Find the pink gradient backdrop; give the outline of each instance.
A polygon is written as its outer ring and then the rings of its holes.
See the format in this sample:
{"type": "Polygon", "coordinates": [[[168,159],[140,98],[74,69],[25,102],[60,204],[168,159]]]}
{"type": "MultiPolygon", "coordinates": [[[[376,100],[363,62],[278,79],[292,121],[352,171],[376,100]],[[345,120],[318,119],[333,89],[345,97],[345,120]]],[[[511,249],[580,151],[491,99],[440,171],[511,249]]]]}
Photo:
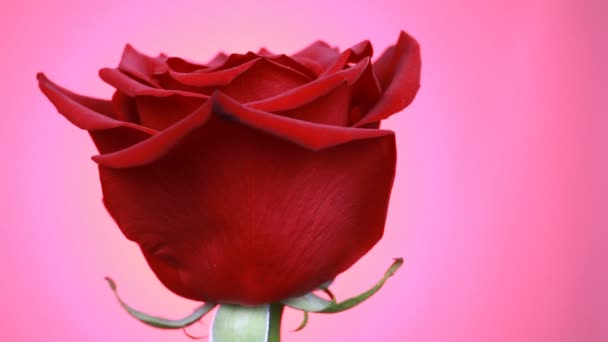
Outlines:
{"type": "MultiPolygon", "coordinates": [[[[64,120],[38,90],[34,73],[42,71],[62,85],[85,94],[109,97],[112,89],[97,78],[98,68],[116,65],[126,41],[150,55],[161,51],[204,61],[218,50],[243,52],[265,46],[275,51],[293,52],[319,37],[343,48],[369,38],[379,52],[394,41],[402,28],[421,41],[423,56],[422,89],[413,105],[383,125],[398,132],[399,166],[384,240],[367,256],[337,280],[334,291],[343,299],[374,283],[394,256],[404,256],[407,264],[376,297],[357,309],[338,315],[312,315],[308,328],[298,334],[287,332],[298,325],[298,315],[289,312],[284,337],[287,342],[310,341],[608,341],[608,287],[606,247],[608,175],[607,67],[606,6],[602,1],[451,1],[447,0],[385,1],[362,3],[313,0],[294,2],[175,1],[77,1],[2,1],[0,19],[2,119],[0,130],[2,236],[0,254],[2,277],[0,283],[1,341],[189,341],[180,331],[160,331],[143,325],[128,317],[117,304],[102,277],[112,275],[127,302],[153,313],[177,316],[188,313],[195,304],[174,296],[155,279],[135,245],[124,238],[102,206],[96,165],[88,158],[96,152],[87,135],[64,120]]],[[[206,333],[203,326],[192,327],[193,334],[206,333]]]]}

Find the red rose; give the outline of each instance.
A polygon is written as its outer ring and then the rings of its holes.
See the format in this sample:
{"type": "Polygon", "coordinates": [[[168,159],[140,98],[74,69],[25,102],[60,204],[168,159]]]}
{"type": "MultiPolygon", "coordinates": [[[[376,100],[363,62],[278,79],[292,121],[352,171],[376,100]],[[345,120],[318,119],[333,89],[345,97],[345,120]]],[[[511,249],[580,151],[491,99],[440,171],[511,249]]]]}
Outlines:
{"type": "Polygon", "coordinates": [[[100,153],[92,159],[98,163],[105,205],[126,237],[138,243],[148,263],[163,284],[178,295],[195,300],[253,305],[273,302],[309,292],[347,269],[375,245],[382,236],[395,169],[396,156],[394,132],[378,129],[380,121],[406,107],[413,99],[419,86],[420,63],[419,46],[413,38],[402,32],[397,43],[385,51],[376,62],[371,63],[372,47],[368,40],[342,52],[320,41],[291,56],[273,54],[263,49],[257,53],[218,55],[206,65],[195,64],[176,57],[147,57],[127,45],[118,68],[100,70],[101,79],[118,89],[110,102],[77,95],[52,83],[43,75],[38,76],[40,88],[62,114],[76,126],[89,131],[100,153]]]}

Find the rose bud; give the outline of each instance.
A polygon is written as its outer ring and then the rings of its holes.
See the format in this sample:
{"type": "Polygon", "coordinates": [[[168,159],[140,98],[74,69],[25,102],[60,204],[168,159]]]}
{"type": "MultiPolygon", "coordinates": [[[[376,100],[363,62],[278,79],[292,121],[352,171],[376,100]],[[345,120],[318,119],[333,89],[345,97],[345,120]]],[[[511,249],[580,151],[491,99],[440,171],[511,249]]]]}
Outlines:
{"type": "Polygon", "coordinates": [[[40,88],[61,114],[75,125],[89,132],[100,154],[92,158],[98,164],[105,206],[126,237],[138,244],[151,268],[162,283],[174,293],[193,300],[252,305],[271,303],[310,292],[347,269],[370,250],[382,237],[396,165],[395,137],[392,131],[379,129],[380,121],[405,108],[413,99],[419,87],[420,67],[419,45],[403,31],[397,42],[372,63],[372,46],[367,40],[341,52],[320,40],[290,56],[261,50],[257,53],[218,55],[206,65],[168,56],[148,57],[127,46],[118,67],[101,69],[100,78],[117,89],[111,100],[100,100],[75,94],[51,82],[41,73],[38,78],[40,88]]]}

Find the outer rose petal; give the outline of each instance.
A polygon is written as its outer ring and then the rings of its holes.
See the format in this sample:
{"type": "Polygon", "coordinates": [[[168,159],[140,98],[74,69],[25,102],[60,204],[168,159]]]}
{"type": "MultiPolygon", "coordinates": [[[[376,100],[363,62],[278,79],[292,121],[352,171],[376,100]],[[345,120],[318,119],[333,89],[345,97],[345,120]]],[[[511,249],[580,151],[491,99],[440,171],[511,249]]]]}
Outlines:
{"type": "Polygon", "coordinates": [[[41,73],[37,75],[40,89],[55,106],[59,112],[67,118],[71,122],[79,128],[91,131],[109,129],[119,127],[124,127],[128,130],[139,131],[148,135],[154,135],[157,131],[129,122],[124,122],[114,119],[115,115],[111,102],[90,98],[75,94],[63,88],[58,86],[49,80],[41,73]]]}
{"type": "Polygon", "coordinates": [[[212,113],[225,120],[232,121],[237,121],[242,124],[281,138],[290,143],[298,145],[311,150],[319,150],[343,144],[355,140],[360,140],[392,135],[393,132],[385,130],[373,130],[360,128],[340,127],[318,124],[285,117],[253,109],[247,106],[243,105],[224,94],[217,92],[211,100],[180,121],[151,138],[141,143],[114,153],[98,155],[92,159],[102,166],[112,168],[131,168],[150,164],[165,156],[183,140],[191,139],[192,135],[210,120],[212,113]]]}
{"type": "Polygon", "coordinates": [[[100,166],[100,172],[105,204],[121,229],[128,238],[140,244],[152,269],[169,289],[182,296],[195,300],[237,303],[251,305],[273,302],[308,292],[347,269],[373,246],[382,235],[395,166],[395,142],[392,134],[348,142],[318,151],[303,148],[283,139],[237,123],[209,117],[207,123],[193,129],[165,155],[144,166],[121,169],[100,166]]]}
{"type": "Polygon", "coordinates": [[[368,123],[382,120],[402,110],[412,102],[420,86],[420,73],[421,65],[419,45],[414,38],[402,31],[396,45],[387,49],[373,66],[375,72],[383,90],[383,94],[381,98],[366,116],[354,126],[360,127],[368,123]]]}

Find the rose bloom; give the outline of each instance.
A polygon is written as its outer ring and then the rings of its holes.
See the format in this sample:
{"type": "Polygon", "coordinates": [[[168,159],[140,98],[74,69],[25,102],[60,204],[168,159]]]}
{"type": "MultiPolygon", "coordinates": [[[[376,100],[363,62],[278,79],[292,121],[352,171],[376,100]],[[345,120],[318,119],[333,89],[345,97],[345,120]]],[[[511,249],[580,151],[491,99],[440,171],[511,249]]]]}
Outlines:
{"type": "Polygon", "coordinates": [[[169,56],[149,57],[126,45],[119,67],[100,69],[100,78],[117,89],[111,100],[101,100],[75,94],[38,75],[40,89],[62,114],[76,126],[89,132],[100,154],[92,158],[98,164],[105,206],[126,237],[138,244],[151,268],[163,284],[174,293],[193,300],[252,305],[275,302],[310,292],[347,269],[371,249],[382,237],[396,165],[395,139],[392,131],[379,129],[380,121],[405,108],[413,99],[419,87],[420,67],[419,46],[413,38],[402,31],[396,44],[388,48],[375,62],[371,61],[373,51],[370,42],[364,41],[343,52],[319,40],[294,55],[275,54],[263,49],[256,53],[218,55],[204,65],[169,56]]]}

